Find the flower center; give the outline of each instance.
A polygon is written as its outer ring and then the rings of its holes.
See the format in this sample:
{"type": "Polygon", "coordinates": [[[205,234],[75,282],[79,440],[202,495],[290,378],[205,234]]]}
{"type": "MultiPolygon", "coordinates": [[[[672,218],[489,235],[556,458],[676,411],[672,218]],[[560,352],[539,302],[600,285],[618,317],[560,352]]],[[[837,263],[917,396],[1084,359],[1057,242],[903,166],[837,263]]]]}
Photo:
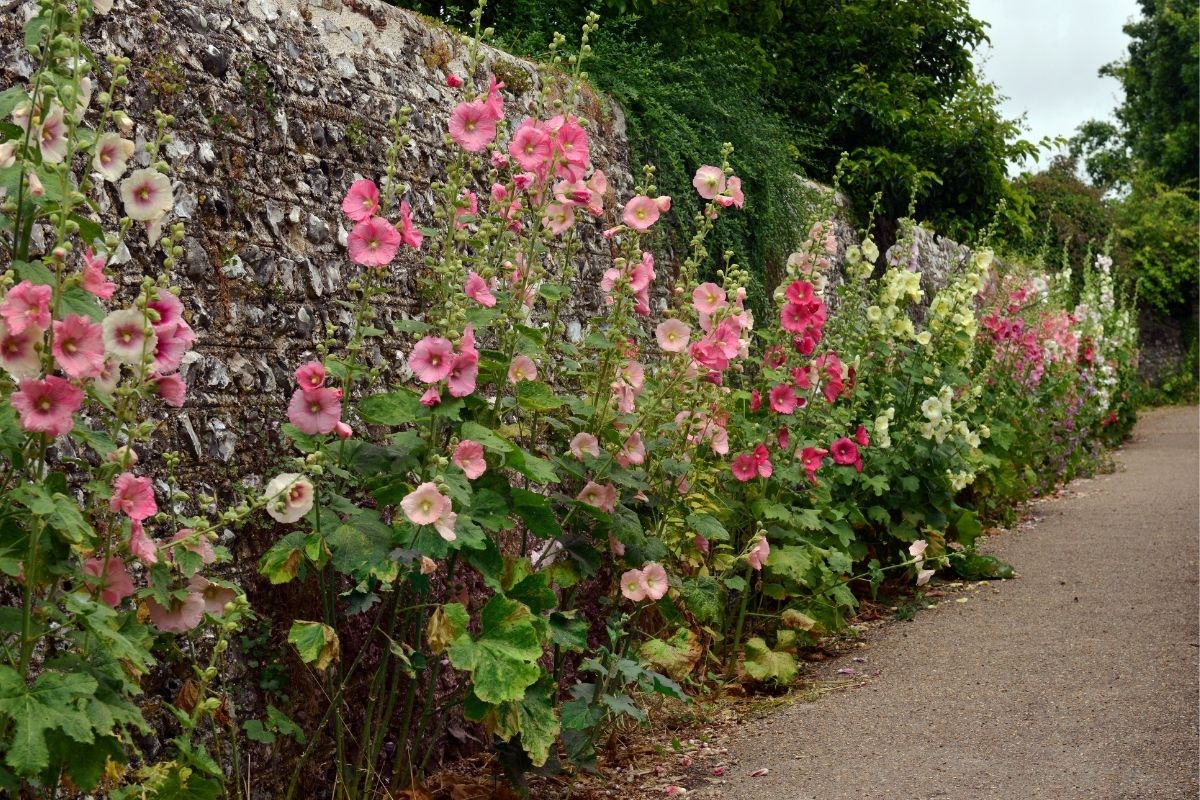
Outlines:
{"type": "Polygon", "coordinates": [[[52,409],[52,404],[49,398],[41,398],[37,403],[37,407],[39,411],[44,412],[48,412],[52,409]]]}
{"type": "Polygon", "coordinates": [[[77,351],[77,347],[75,343],[71,341],[67,341],[63,346],[63,350],[68,353],[72,354],[77,351]]]}
{"type": "Polygon", "coordinates": [[[152,193],[149,186],[143,186],[136,191],[137,198],[143,202],[149,202],[152,193]]]}

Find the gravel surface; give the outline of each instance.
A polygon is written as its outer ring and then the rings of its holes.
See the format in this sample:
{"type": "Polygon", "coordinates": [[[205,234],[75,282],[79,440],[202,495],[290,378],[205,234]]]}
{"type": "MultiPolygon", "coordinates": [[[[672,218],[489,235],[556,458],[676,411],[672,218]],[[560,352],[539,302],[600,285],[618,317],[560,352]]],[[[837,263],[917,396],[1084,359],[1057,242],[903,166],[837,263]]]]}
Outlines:
{"type": "Polygon", "coordinates": [[[1133,440],[1117,455],[1117,473],[1072,483],[1059,497],[1033,504],[1036,524],[990,539],[986,549],[1015,564],[1019,580],[974,586],[909,622],[890,625],[859,655],[867,660],[830,666],[855,669],[866,677],[864,685],[784,709],[729,735],[726,774],[707,787],[693,787],[688,796],[742,800],[909,798],[1055,798],[1193,800],[1198,796],[1198,531],[1200,512],[1197,408],[1173,408],[1145,412],[1133,440]]]}

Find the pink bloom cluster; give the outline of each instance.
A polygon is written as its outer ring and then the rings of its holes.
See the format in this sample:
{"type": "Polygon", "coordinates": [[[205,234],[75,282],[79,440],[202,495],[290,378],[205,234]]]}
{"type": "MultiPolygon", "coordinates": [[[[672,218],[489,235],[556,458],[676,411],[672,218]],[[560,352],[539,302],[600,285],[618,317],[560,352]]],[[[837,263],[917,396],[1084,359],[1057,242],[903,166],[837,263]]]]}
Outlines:
{"type": "Polygon", "coordinates": [[[739,289],[732,303],[728,302],[726,291],[715,283],[708,282],[699,285],[693,292],[693,306],[698,316],[699,325],[706,335],[690,345],[689,352],[696,366],[707,373],[706,378],[715,383],[719,383],[724,372],[734,359],[745,358],[748,354],[748,342],[742,337],[752,328],[753,318],[744,307],[745,294],[744,289],[739,289]]]}
{"type": "Polygon", "coordinates": [[[332,433],[345,440],[353,433],[351,427],[341,420],[342,408],[342,389],[325,386],[326,374],[325,367],[319,362],[311,361],[296,369],[295,374],[297,389],[293,392],[288,409],[289,421],[300,431],[308,436],[332,433]]]}
{"type": "Polygon", "coordinates": [[[622,574],[620,582],[622,594],[627,599],[635,603],[647,600],[655,602],[665,596],[669,587],[668,577],[665,569],[662,565],[655,562],[649,562],[640,569],[632,569],[622,574]]]}
{"type": "Polygon", "coordinates": [[[610,305],[615,304],[615,295],[626,289],[632,294],[635,301],[634,312],[642,316],[648,316],[651,310],[649,303],[649,290],[656,276],[653,254],[644,250],[640,261],[631,263],[619,258],[615,266],[608,269],[603,274],[600,285],[606,296],[606,302],[610,305]]]}
{"type": "MultiPolygon", "coordinates": [[[[505,86],[492,75],[490,88],[486,97],[472,101],[460,103],[452,112],[449,122],[449,131],[454,141],[466,151],[474,153],[484,150],[495,139],[498,122],[504,119],[503,98],[498,91],[505,86]]],[[[449,84],[455,86],[453,81],[449,84]]]]}
{"type": "Polygon", "coordinates": [[[713,201],[718,205],[724,208],[735,206],[739,208],[743,207],[745,199],[741,186],[740,178],[732,175],[727,177],[723,169],[715,166],[705,165],[699,168],[694,176],[692,184],[702,198],[713,201]]]}
{"type": "Polygon", "coordinates": [[[409,356],[408,365],[418,380],[429,385],[420,402],[430,407],[438,405],[441,401],[440,383],[444,380],[451,397],[465,397],[475,391],[478,375],[479,352],[476,348],[473,327],[468,324],[465,328],[457,348],[448,340],[442,337],[427,336],[418,341],[409,356]]]}
{"type": "Polygon", "coordinates": [[[752,453],[742,453],[735,457],[731,466],[731,470],[735,478],[742,482],[747,482],[756,477],[769,478],[773,473],[773,468],[767,447],[763,444],[759,444],[752,453]]]}
{"type": "Polygon", "coordinates": [[[457,516],[451,509],[451,500],[442,494],[434,482],[424,482],[402,499],[400,504],[403,512],[409,521],[418,526],[433,525],[440,536],[447,541],[454,541],[456,537],[455,527],[457,516]]]}
{"type": "Polygon", "coordinates": [[[822,299],[814,295],[814,286],[807,281],[797,280],[790,284],[785,293],[786,301],[780,313],[781,327],[793,335],[793,344],[797,351],[803,355],[810,355],[822,338],[824,326],[827,318],[827,307],[822,299]]]}
{"type": "Polygon", "coordinates": [[[401,244],[416,249],[421,247],[424,235],[414,227],[410,208],[406,200],[400,203],[400,229],[381,217],[375,216],[380,208],[379,189],[373,181],[363,179],[354,182],[350,187],[343,201],[342,208],[347,217],[357,223],[348,236],[347,246],[350,259],[360,265],[378,268],[384,267],[393,261],[401,244]]]}

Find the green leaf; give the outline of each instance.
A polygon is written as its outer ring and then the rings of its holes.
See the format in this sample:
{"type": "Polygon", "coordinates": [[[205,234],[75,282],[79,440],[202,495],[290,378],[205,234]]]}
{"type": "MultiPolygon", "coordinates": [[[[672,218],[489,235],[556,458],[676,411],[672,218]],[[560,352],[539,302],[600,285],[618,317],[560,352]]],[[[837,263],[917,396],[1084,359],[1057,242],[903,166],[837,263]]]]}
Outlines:
{"type": "Polygon", "coordinates": [[[529,608],[533,614],[540,614],[553,608],[557,605],[557,597],[549,584],[549,579],[546,573],[539,572],[527,576],[514,585],[510,590],[505,593],[507,597],[520,601],[529,608]]]}
{"type": "Polygon", "coordinates": [[[541,382],[522,380],[517,383],[515,392],[518,405],[529,410],[537,412],[551,411],[561,406],[565,401],[555,395],[549,386],[541,382]]]}
{"type": "Polygon", "coordinates": [[[542,538],[551,539],[559,537],[564,533],[550,505],[549,499],[545,496],[516,487],[512,487],[511,492],[513,508],[516,513],[526,524],[531,532],[542,538]]]}
{"type": "Polygon", "coordinates": [[[398,571],[397,563],[390,558],[390,553],[393,548],[393,530],[375,515],[363,513],[353,517],[348,523],[338,526],[326,539],[332,554],[332,564],[337,571],[361,579],[375,576],[387,582],[394,578],[398,571]]]}
{"type": "Polygon", "coordinates": [[[265,729],[262,722],[256,718],[244,721],[242,726],[250,740],[266,744],[273,744],[276,740],[275,734],[265,729]]]}
{"type": "Polygon", "coordinates": [[[546,460],[533,455],[518,447],[514,447],[514,449],[506,455],[506,465],[538,484],[553,484],[559,479],[552,463],[546,460]]]}
{"type": "Polygon", "coordinates": [[[368,422],[392,426],[414,423],[429,418],[430,410],[422,405],[418,395],[408,390],[399,389],[392,392],[365,397],[360,403],[358,410],[361,417],[368,422]]]}
{"type": "Polygon", "coordinates": [[[63,291],[58,299],[61,311],[65,314],[77,314],[88,318],[95,322],[101,321],[105,316],[104,311],[97,298],[79,286],[70,287],[63,291]]]}
{"type": "Polygon", "coordinates": [[[499,453],[507,453],[514,449],[513,445],[490,429],[473,421],[468,421],[463,423],[460,429],[460,438],[465,439],[470,439],[478,442],[487,449],[499,453]]]}
{"type": "Polygon", "coordinates": [[[683,680],[692,672],[704,652],[703,644],[691,630],[684,628],[679,630],[667,640],[650,639],[643,643],[637,652],[642,660],[659,669],[675,680],[683,680]]]}
{"type": "Polygon", "coordinates": [[[551,642],[568,651],[581,652],[587,650],[588,624],[585,620],[577,618],[577,610],[567,611],[554,611],[549,616],[551,642]]]}
{"type": "Polygon", "coordinates": [[[8,118],[12,111],[20,104],[28,100],[29,96],[22,86],[13,86],[0,93],[0,118],[8,118]]]}
{"type": "Polygon", "coordinates": [[[977,538],[982,532],[982,526],[975,512],[970,510],[964,510],[955,523],[955,527],[957,535],[957,541],[967,548],[971,548],[977,538]]]}
{"type": "Polygon", "coordinates": [[[457,668],[472,673],[474,691],[479,698],[491,704],[521,699],[527,687],[536,682],[542,673],[536,661],[542,656],[541,640],[532,622],[530,610],[522,603],[500,596],[494,596],[482,610],[480,638],[473,640],[468,632],[459,637],[449,649],[450,662],[457,668]]]}
{"type": "Polygon", "coordinates": [[[29,687],[16,669],[0,666],[0,712],[14,723],[5,763],[20,775],[35,775],[50,764],[45,732],[57,729],[80,744],[94,743],[93,727],[83,708],[85,701],[97,688],[96,680],[84,674],[45,672],[29,687]]]}
{"type": "Polygon", "coordinates": [[[772,575],[790,580],[794,583],[804,586],[808,586],[808,573],[812,566],[812,559],[808,547],[771,547],[766,566],[772,575]]]}
{"type": "Polygon", "coordinates": [[[259,572],[268,578],[271,584],[281,584],[289,582],[295,578],[304,559],[304,551],[307,535],[299,530],[288,534],[271,547],[262,557],[259,563],[259,572]]]}
{"type": "Polygon", "coordinates": [[[555,709],[557,686],[549,676],[544,676],[533,686],[529,687],[517,708],[517,717],[522,746],[535,767],[540,767],[545,764],[560,732],[560,722],[555,709]]]}
{"type": "Polygon", "coordinates": [[[465,607],[459,603],[450,603],[435,609],[426,626],[426,640],[433,654],[439,655],[446,651],[457,639],[466,633],[469,622],[469,615],[465,607]]]}
{"type": "Polygon", "coordinates": [[[687,517],[686,522],[691,530],[703,536],[711,542],[729,541],[729,534],[722,524],[714,517],[705,513],[693,513],[687,517]]]}
{"type": "Polygon", "coordinates": [[[313,664],[316,669],[322,671],[338,658],[340,653],[340,645],[336,632],[329,626],[316,622],[297,620],[292,625],[288,635],[288,642],[294,645],[302,661],[307,664],[313,664]]]}
{"type": "Polygon", "coordinates": [[[753,637],[745,642],[745,653],[744,668],[747,674],[755,680],[764,682],[772,681],[782,685],[790,685],[795,679],[797,672],[797,665],[794,657],[789,653],[772,650],[761,637],[753,637]]]}
{"type": "Polygon", "coordinates": [[[45,485],[25,484],[16,488],[11,495],[34,514],[44,519],[46,523],[70,543],[78,544],[93,535],[93,531],[80,512],[76,501],[67,495],[56,492],[52,494],[45,485]]]}
{"type": "Polygon", "coordinates": [[[273,705],[268,704],[267,710],[268,724],[282,735],[290,736],[302,746],[307,742],[304,732],[294,721],[273,705]]]}

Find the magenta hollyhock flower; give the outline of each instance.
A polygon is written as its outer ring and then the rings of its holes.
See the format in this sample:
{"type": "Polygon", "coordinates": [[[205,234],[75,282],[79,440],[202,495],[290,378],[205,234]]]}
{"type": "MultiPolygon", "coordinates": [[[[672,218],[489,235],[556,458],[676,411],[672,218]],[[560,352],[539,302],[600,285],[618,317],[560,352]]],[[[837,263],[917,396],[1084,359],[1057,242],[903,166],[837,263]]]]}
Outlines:
{"type": "Polygon", "coordinates": [[[760,537],[756,542],[753,548],[747,556],[747,561],[752,568],[757,571],[761,571],[765,565],[768,559],[770,551],[769,543],[765,537],[760,537]]]}
{"type": "Polygon", "coordinates": [[[692,184],[703,199],[709,200],[713,199],[726,188],[726,179],[723,171],[720,167],[704,165],[697,169],[692,184]]]}
{"type": "Polygon", "coordinates": [[[600,454],[599,443],[597,437],[587,432],[578,432],[571,440],[569,444],[569,451],[575,459],[583,460],[584,455],[588,455],[594,458],[598,458],[600,454]]]}
{"type": "Polygon", "coordinates": [[[694,361],[709,370],[720,373],[729,367],[729,358],[719,343],[706,339],[692,344],[689,351],[694,361]]]}
{"type": "Polygon", "coordinates": [[[617,499],[617,492],[615,487],[612,483],[600,484],[590,480],[583,488],[577,496],[577,500],[597,508],[607,513],[613,513],[617,499]]]}
{"type": "Polygon", "coordinates": [[[341,208],[348,218],[356,222],[365,221],[376,214],[380,205],[378,188],[373,181],[366,179],[361,179],[352,183],[345,196],[341,208]]]}
{"type": "Polygon", "coordinates": [[[483,446],[474,440],[467,439],[461,441],[457,446],[452,457],[453,463],[461,469],[470,480],[475,480],[485,472],[487,466],[483,446]]]}
{"type": "Polygon", "coordinates": [[[130,472],[124,472],[115,479],[112,487],[113,493],[109,503],[111,512],[125,514],[131,519],[139,522],[155,514],[158,510],[150,478],[136,476],[130,472]]]}
{"type": "Polygon", "coordinates": [[[486,103],[481,101],[461,102],[452,112],[449,122],[449,131],[455,142],[468,152],[479,152],[485,149],[496,137],[496,119],[486,103]]]}
{"type": "Polygon", "coordinates": [[[167,176],[151,168],[144,168],[135,171],[120,184],[120,193],[126,215],[135,221],[150,222],[158,219],[173,207],[173,197],[171,183],[167,176]]]}
{"type": "Polygon", "coordinates": [[[118,362],[137,365],[141,364],[146,355],[157,353],[157,336],[152,327],[148,327],[145,313],[135,308],[116,310],[108,314],[102,322],[105,346],[109,355],[118,362]]]}
{"type": "Polygon", "coordinates": [[[657,221],[660,215],[660,211],[653,199],[643,195],[638,195],[629,200],[625,206],[621,220],[629,227],[639,231],[646,231],[657,221]]]}
{"type": "Polygon", "coordinates": [[[760,410],[762,405],[762,400],[760,391],[756,388],[751,390],[750,410],[752,413],[760,410]]]}
{"type": "Polygon", "coordinates": [[[525,355],[517,355],[512,361],[508,373],[508,379],[510,383],[515,384],[522,380],[533,381],[537,380],[537,372],[536,367],[532,359],[525,355]]]}
{"type": "Polygon", "coordinates": [[[152,598],[146,601],[151,622],[159,630],[166,633],[185,633],[197,627],[202,620],[205,609],[205,602],[201,594],[189,591],[184,600],[173,597],[169,607],[164,607],[152,598]]]}
{"type": "Polygon", "coordinates": [[[90,558],[84,564],[82,572],[92,580],[85,579],[85,583],[91,588],[98,589],[100,601],[114,608],[118,606],[124,598],[131,596],[134,592],[134,586],[122,559],[114,557],[110,557],[105,560],[98,558],[90,558]]]}
{"type": "Polygon", "coordinates": [[[325,369],[321,363],[314,360],[306,363],[295,370],[294,374],[297,384],[301,389],[308,390],[318,389],[322,387],[326,378],[326,373],[325,369]]]}
{"type": "Polygon", "coordinates": [[[735,457],[731,465],[731,469],[732,473],[737,480],[741,482],[748,482],[757,476],[758,472],[758,465],[754,455],[751,453],[742,453],[735,457]]]}
{"type": "Polygon", "coordinates": [[[20,414],[20,425],[25,431],[47,433],[53,436],[65,435],[73,429],[73,415],[82,404],[85,392],[61,377],[50,376],[42,380],[23,378],[19,383],[19,390],[10,397],[11,406],[20,414]]]}
{"type": "Polygon", "coordinates": [[[678,353],[686,350],[689,343],[691,331],[690,327],[679,319],[668,319],[658,325],[655,330],[656,339],[661,349],[665,352],[678,353]]]}
{"type": "Polygon", "coordinates": [[[423,233],[413,226],[411,210],[407,201],[401,201],[400,208],[401,228],[400,233],[403,243],[407,246],[414,249],[418,249],[422,246],[423,240],[423,233]]]}
{"type": "Polygon", "coordinates": [[[829,452],[821,448],[805,447],[802,451],[800,456],[802,464],[811,482],[817,484],[816,473],[823,465],[823,459],[829,452]]]}
{"type": "Polygon", "coordinates": [[[699,284],[693,292],[693,304],[698,313],[706,315],[712,314],[728,305],[726,292],[723,288],[712,282],[699,284]]]}
{"type": "Polygon", "coordinates": [[[178,372],[165,375],[159,374],[154,376],[152,380],[158,393],[167,405],[177,408],[183,407],[186,399],[186,385],[178,372]]]}
{"type": "Polygon", "coordinates": [[[781,450],[788,450],[790,445],[790,431],[785,427],[778,430],[777,435],[777,447],[781,450]]]}
{"type": "Polygon", "coordinates": [[[449,72],[446,76],[446,83],[449,88],[460,88],[463,84],[463,79],[457,75],[449,72]]]}
{"type": "Polygon", "coordinates": [[[440,493],[435,483],[431,482],[424,482],[402,499],[400,505],[407,519],[414,524],[419,526],[435,524],[445,514],[450,511],[451,503],[449,499],[440,493]]]}
{"type": "Polygon", "coordinates": [[[453,346],[449,340],[440,337],[426,336],[415,345],[408,359],[408,365],[418,379],[427,384],[437,383],[447,377],[455,367],[455,356],[453,346]]]}
{"type": "Polygon", "coordinates": [[[798,400],[793,387],[789,384],[780,384],[772,388],[769,393],[769,403],[773,411],[780,414],[792,414],[795,410],[797,406],[798,400]]]}
{"type": "Polygon", "coordinates": [[[664,567],[656,562],[650,562],[641,569],[641,581],[647,600],[656,601],[665,596],[669,587],[668,577],[664,567]]]}
{"type": "Polygon", "coordinates": [[[504,119],[505,115],[503,98],[500,94],[499,90],[505,87],[505,83],[497,81],[496,77],[492,74],[487,97],[483,102],[485,107],[491,115],[493,120],[497,122],[504,119]]]}
{"type": "Polygon", "coordinates": [[[464,293],[470,298],[474,300],[484,307],[490,308],[495,306],[497,301],[490,289],[486,280],[474,271],[470,271],[464,287],[464,293]]]}
{"type": "Polygon", "coordinates": [[[831,444],[830,452],[836,464],[846,466],[854,465],[858,472],[862,472],[862,460],[857,446],[854,441],[846,437],[840,437],[831,444]]]}
{"type": "Polygon", "coordinates": [[[184,321],[183,317],[184,307],[182,302],[174,293],[161,289],[157,289],[154,297],[147,303],[147,307],[155,312],[157,319],[151,316],[154,326],[167,325],[184,321]]]}
{"type": "Polygon", "coordinates": [[[83,289],[100,299],[110,299],[115,292],[116,284],[108,280],[104,272],[106,261],[106,256],[95,256],[91,248],[86,248],[83,253],[84,262],[85,266],[81,278],[81,284],[83,289]]]}
{"type": "Polygon", "coordinates": [[[158,550],[156,542],[146,535],[142,522],[136,519],[130,521],[130,529],[129,552],[146,566],[151,566],[158,563],[158,550]]]}
{"type": "Polygon", "coordinates": [[[213,583],[199,574],[195,574],[190,578],[188,586],[189,593],[197,594],[203,599],[205,612],[215,617],[222,617],[226,605],[236,599],[237,593],[233,589],[213,583]]]}
{"type": "MultiPolygon", "coordinates": [[[[541,125],[528,117],[515,132],[509,144],[508,152],[521,168],[529,172],[538,173],[549,161],[553,151],[553,144],[550,136],[541,125]]],[[[523,189],[529,185],[522,186],[518,183],[517,188],[523,189]]]]}
{"type": "Polygon", "coordinates": [[[633,602],[640,602],[646,599],[646,587],[641,570],[636,569],[632,569],[622,574],[620,581],[621,589],[623,596],[627,599],[633,602]]]}
{"type": "Polygon", "coordinates": [[[348,236],[347,243],[348,253],[352,261],[363,266],[384,267],[394,259],[402,241],[400,232],[388,221],[378,217],[372,217],[357,224],[348,236]]]}
{"type": "Polygon", "coordinates": [[[171,544],[182,542],[182,547],[199,556],[203,564],[212,564],[216,558],[216,554],[212,544],[206,537],[195,535],[192,529],[185,528],[180,530],[169,539],[171,544]]]}
{"type": "Polygon", "coordinates": [[[557,165],[557,175],[571,181],[576,180],[586,172],[590,159],[590,147],[586,131],[574,116],[563,117],[559,116],[550,120],[549,127],[554,130],[554,147],[562,156],[557,165]]]}
{"type": "Polygon", "coordinates": [[[860,424],[857,429],[855,435],[855,440],[859,446],[865,448],[869,446],[870,442],[869,434],[865,426],[860,424]]]}
{"type": "Polygon", "coordinates": [[[288,409],[289,421],[304,434],[309,435],[326,434],[332,432],[342,413],[341,400],[341,391],[332,388],[324,387],[313,390],[297,389],[292,395],[288,409]]]}
{"type": "Polygon", "coordinates": [[[297,473],[284,473],[273,478],[264,488],[263,497],[268,515],[280,523],[291,524],[305,516],[311,509],[315,500],[314,487],[308,479],[297,473]]]}
{"type": "Polygon", "coordinates": [[[180,367],[185,356],[195,342],[196,336],[192,328],[187,323],[180,319],[169,323],[156,325],[154,329],[156,338],[156,345],[154,353],[154,369],[162,374],[173,371],[180,367]]]}
{"type": "Polygon", "coordinates": [[[3,317],[9,331],[14,334],[22,334],[28,327],[44,332],[51,324],[50,302],[53,290],[49,285],[35,285],[26,279],[10,289],[0,307],[0,317],[3,317]]]}
{"type": "Polygon", "coordinates": [[[52,352],[57,363],[69,377],[77,379],[94,378],[101,373],[105,360],[105,354],[102,326],[81,315],[73,314],[53,323],[53,339],[52,352]]]}
{"type": "Polygon", "coordinates": [[[759,476],[766,478],[771,476],[773,472],[773,467],[769,455],[769,451],[765,444],[759,444],[756,448],[753,454],[756,470],[759,476]]]}

